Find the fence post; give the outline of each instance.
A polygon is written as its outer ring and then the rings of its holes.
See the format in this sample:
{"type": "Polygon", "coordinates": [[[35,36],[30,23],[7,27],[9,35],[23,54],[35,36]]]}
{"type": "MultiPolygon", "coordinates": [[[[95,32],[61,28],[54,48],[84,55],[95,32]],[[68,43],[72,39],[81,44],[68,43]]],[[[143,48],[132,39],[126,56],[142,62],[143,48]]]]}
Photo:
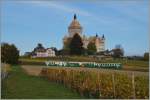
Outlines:
{"type": "Polygon", "coordinates": [[[97,73],[98,77],[97,78],[98,85],[99,95],[99,100],[101,97],[101,92],[100,88],[101,86],[100,75],[101,74],[97,73]]]}
{"type": "Polygon", "coordinates": [[[112,75],[113,87],[114,98],[116,98],[116,97],[115,84],[114,73],[112,75]]]}
{"type": "Polygon", "coordinates": [[[135,85],[134,76],[134,72],[132,72],[132,82],[133,94],[133,99],[135,99],[136,98],[135,93],[135,85]]]}

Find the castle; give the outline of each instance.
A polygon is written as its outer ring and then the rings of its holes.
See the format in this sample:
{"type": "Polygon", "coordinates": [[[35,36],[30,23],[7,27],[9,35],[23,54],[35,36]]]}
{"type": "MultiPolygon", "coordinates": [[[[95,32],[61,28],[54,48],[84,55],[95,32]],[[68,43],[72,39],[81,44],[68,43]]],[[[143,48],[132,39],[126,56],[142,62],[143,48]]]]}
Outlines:
{"type": "Polygon", "coordinates": [[[69,34],[65,36],[64,36],[63,40],[64,46],[63,44],[63,48],[67,48],[68,42],[69,41],[72,39],[75,34],[78,34],[81,38],[83,43],[83,47],[86,49],[89,43],[91,42],[95,43],[97,53],[98,52],[106,51],[105,50],[105,39],[104,35],[101,37],[100,37],[96,34],[97,35],[88,37],[82,34],[83,28],[80,24],[78,20],[77,19],[76,15],[75,13],[73,20],[69,26],[68,28],[68,32],[69,34]]]}

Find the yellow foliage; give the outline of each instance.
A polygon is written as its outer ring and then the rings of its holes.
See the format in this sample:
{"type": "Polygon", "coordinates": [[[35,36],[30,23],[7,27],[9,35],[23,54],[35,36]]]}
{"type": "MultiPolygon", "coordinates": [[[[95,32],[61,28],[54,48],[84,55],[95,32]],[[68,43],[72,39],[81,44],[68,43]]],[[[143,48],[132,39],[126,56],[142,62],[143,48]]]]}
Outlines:
{"type": "MultiPolygon", "coordinates": [[[[71,88],[81,94],[89,98],[120,98],[118,99],[125,98],[129,98],[127,99],[133,98],[132,81],[131,77],[130,77],[127,75],[116,73],[114,74],[115,80],[113,84],[112,74],[108,73],[95,73],[91,71],[91,72],[84,70],[78,70],[58,68],[48,68],[46,69],[44,68],[41,73],[41,76],[47,77],[50,81],[52,81],[63,84],[68,87],[71,88]],[[115,90],[115,95],[114,93],[115,90]]],[[[134,88],[137,90],[136,94],[136,98],[147,98],[149,97],[148,92],[148,83],[143,83],[147,80],[143,78],[138,79],[140,78],[135,77],[135,83],[137,87],[134,88]],[[143,82],[142,84],[140,83],[143,82]]]]}

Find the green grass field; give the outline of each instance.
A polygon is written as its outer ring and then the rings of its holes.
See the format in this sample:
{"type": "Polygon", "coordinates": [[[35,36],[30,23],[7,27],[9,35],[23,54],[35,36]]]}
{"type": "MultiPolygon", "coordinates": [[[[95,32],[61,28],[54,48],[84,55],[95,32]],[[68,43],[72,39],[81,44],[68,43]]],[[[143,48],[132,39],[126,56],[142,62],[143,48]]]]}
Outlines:
{"type": "Polygon", "coordinates": [[[123,70],[139,71],[144,71],[148,72],[149,70],[149,63],[148,61],[138,60],[125,60],[121,59],[111,60],[103,60],[93,59],[88,57],[76,56],[69,56],[71,57],[66,57],[62,58],[56,57],[40,58],[21,58],[18,60],[22,63],[20,64],[31,65],[45,65],[45,63],[44,62],[48,60],[59,61],[79,61],[83,62],[82,61],[86,62],[90,62],[94,61],[100,63],[122,63],[123,65],[123,70]]]}
{"type": "Polygon", "coordinates": [[[20,61],[26,61],[39,62],[43,62],[47,60],[62,61],[79,61],[83,62],[81,61],[85,62],[89,62],[89,61],[91,62],[96,61],[94,62],[111,63],[112,62],[117,63],[115,62],[120,63],[121,63],[126,66],[133,66],[144,67],[148,67],[149,66],[149,62],[148,61],[136,60],[125,60],[121,59],[113,60],[100,60],[95,58],[91,58],[82,56],[71,56],[67,57],[59,58],[61,57],[55,57],[41,58],[22,58],[21,56],[20,61]]]}
{"type": "Polygon", "coordinates": [[[78,94],[77,93],[72,91],[69,89],[64,87],[63,85],[50,82],[46,79],[40,78],[41,77],[31,76],[27,75],[21,68],[20,66],[12,66],[12,68],[11,72],[7,78],[3,80],[2,79],[2,83],[1,98],[4,99],[55,99],[55,98],[59,99],[63,99],[72,98],[72,99],[83,98],[78,94]]]}

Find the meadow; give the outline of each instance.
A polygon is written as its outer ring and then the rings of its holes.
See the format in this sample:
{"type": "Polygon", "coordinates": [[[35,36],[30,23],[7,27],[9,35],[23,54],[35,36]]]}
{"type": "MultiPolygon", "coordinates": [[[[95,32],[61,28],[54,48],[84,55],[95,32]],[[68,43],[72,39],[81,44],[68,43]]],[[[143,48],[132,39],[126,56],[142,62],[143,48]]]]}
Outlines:
{"type": "Polygon", "coordinates": [[[32,65],[45,65],[45,61],[51,60],[52,61],[75,61],[86,62],[90,62],[88,61],[92,62],[93,60],[93,62],[104,63],[119,63],[123,64],[123,70],[127,70],[140,71],[144,71],[148,72],[149,70],[149,63],[148,61],[138,60],[129,60],[125,59],[127,60],[122,59],[110,60],[102,60],[95,58],[80,56],[70,56],[66,57],[56,57],[40,58],[30,58],[20,57],[19,61],[20,61],[21,64],[32,65]]]}
{"type": "Polygon", "coordinates": [[[133,98],[138,99],[148,99],[149,97],[149,82],[148,71],[147,74],[145,72],[123,71],[119,70],[101,69],[97,70],[97,68],[84,68],[76,67],[78,68],[68,67],[54,67],[50,66],[48,67],[44,66],[30,65],[19,65],[17,66],[11,66],[11,70],[6,78],[2,80],[2,98],[9,99],[9,98],[20,99],[37,99],[47,99],[58,98],[65,99],[69,98],[69,99],[73,98],[77,99],[78,98],[94,98],[98,99],[98,98],[102,99],[106,98],[108,99],[112,98],[121,99],[129,99],[133,98]],[[31,75],[27,74],[27,72],[31,72],[31,75]],[[37,75],[36,71],[39,71],[39,74],[37,75]],[[36,72],[36,76],[32,76],[35,74],[36,72]],[[24,69],[29,69],[27,70],[24,69]]]}
{"type": "Polygon", "coordinates": [[[113,60],[104,60],[94,59],[87,57],[78,56],[80,57],[73,56],[75,57],[69,57],[61,58],[57,57],[45,58],[21,58],[19,59],[20,63],[20,65],[13,66],[7,65],[10,67],[6,67],[7,70],[2,69],[5,72],[9,71],[8,76],[2,80],[2,98],[4,99],[8,99],[12,98],[17,99],[56,99],[54,98],[61,99],[71,99],[89,98],[94,99],[92,98],[101,99],[114,99],[148,99],[149,97],[149,77],[147,73],[149,72],[149,66],[147,61],[132,60],[125,60],[121,59],[113,60]],[[67,66],[69,67],[60,67],[46,66],[45,61],[49,61],[47,60],[60,61],[92,61],[104,63],[111,63],[109,62],[118,63],[122,63],[124,68],[119,70],[109,69],[88,68],[82,67],[78,67],[74,68],[67,66]],[[40,74],[37,74],[37,76],[33,76],[32,73],[37,71],[33,68],[32,70],[32,64],[36,68],[40,67],[40,70],[38,70],[40,74]],[[31,75],[27,74],[26,70],[22,69],[23,67],[21,66],[27,67],[25,66],[29,66],[29,70],[32,74],[31,75]]]}
{"type": "Polygon", "coordinates": [[[60,84],[54,83],[56,82],[51,82],[44,78],[39,77],[35,76],[27,75],[23,69],[18,65],[19,66],[11,66],[11,70],[6,78],[2,80],[1,97],[3,99],[51,99],[68,99],[66,98],[73,99],[78,99],[83,98],[78,93],[74,92],[70,89],[67,88],[60,84]]]}

